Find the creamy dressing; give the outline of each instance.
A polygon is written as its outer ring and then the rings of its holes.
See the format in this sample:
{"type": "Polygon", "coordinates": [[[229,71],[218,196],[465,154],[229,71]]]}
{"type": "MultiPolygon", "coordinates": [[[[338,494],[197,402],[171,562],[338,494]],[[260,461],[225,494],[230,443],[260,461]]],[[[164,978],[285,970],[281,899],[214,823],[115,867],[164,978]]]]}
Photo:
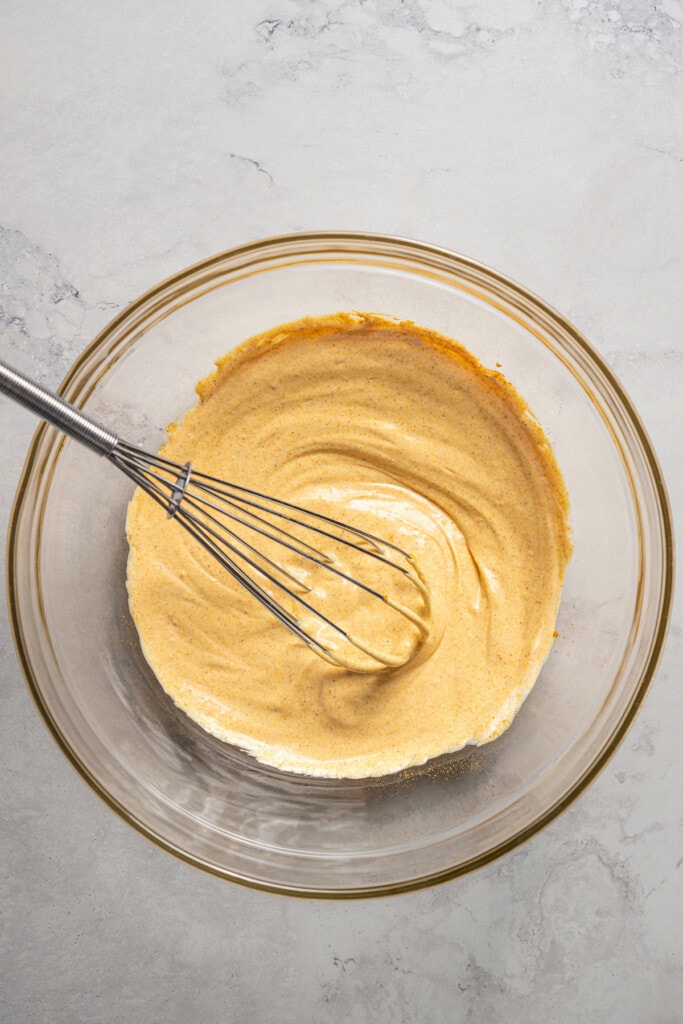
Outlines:
{"type": "Polygon", "coordinates": [[[374,315],[342,313],[283,325],[250,340],[218,362],[216,371],[196,386],[201,401],[171,428],[162,456],[214,475],[348,522],[394,543],[413,556],[432,596],[429,609],[418,592],[349,554],[346,567],[409,605],[428,627],[427,637],[378,599],[331,586],[317,573],[306,579],[329,618],[352,623],[354,631],[396,656],[401,666],[360,674],[324,662],[285,629],[152,502],[138,491],[127,514],[129,602],[147,661],[171,698],[206,730],[276,767],[318,776],[364,777],[389,773],[470,744],[487,743],[505,730],[533,685],[550,648],[571,543],[566,490],[549,444],[526,404],[498,372],[488,370],[456,342],[414,325],[374,315]]]}

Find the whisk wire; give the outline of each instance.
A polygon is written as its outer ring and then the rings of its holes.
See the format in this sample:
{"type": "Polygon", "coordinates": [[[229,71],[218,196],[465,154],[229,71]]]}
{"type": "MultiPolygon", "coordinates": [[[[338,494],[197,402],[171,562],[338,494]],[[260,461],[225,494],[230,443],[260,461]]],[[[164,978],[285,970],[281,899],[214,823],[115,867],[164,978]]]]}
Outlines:
{"type": "MultiPolygon", "coordinates": [[[[381,666],[402,664],[402,658],[377,649],[337,624],[274,574],[278,574],[307,594],[311,592],[310,587],[230,527],[225,520],[238,524],[333,574],[386,604],[413,624],[423,639],[428,632],[424,616],[344,571],[333,558],[265,517],[277,518],[362,553],[398,572],[420,592],[426,611],[429,603],[429,592],[414,568],[414,560],[398,546],[359,529],[312,511],[192,470],[189,463],[182,466],[169,460],[142,452],[122,442],[109,456],[204,548],[281,622],[319,654],[336,664],[348,666],[348,659],[341,657],[303,627],[299,619],[285,608],[235,562],[237,557],[349,644],[366,654],[381,666]],[[400,555],[409,563],[410,569],[395,562],[384,553],[383,547],[400,555]],[[353,541],[344,536],[345,532],[357,539],[353,541]]],[[[358,671],[378,671],[375,664],[367,667],[353,666],[358,671]]]]}
{"type": "MultiPolygon", "coordinates": [[[[256,598],[267,607],[270,612],[301,639],[324,655],[329,654],[325,646],[305,632],[294,617],[283,608],[261,587],[246,574],[221,548],[206,537],[205,532],[208,528],[204,527],[191,515],[183,513],[177,520],[184,529],[256,598]]],[[[172,482],[160,478],[161,487],[127,460],[114,459],[125,474],[148,494],[163,509],[168,510],[169,499],[164,487],[171,489],[172,482]]],[[[215,534],[210,529],[209,534],[215,534]]],[[[253,563],[254,568],[259,568],[253,563]]]]}
{"type": "MultiPolygon", "coordinates": [[[[420,577],[413,571],[397,564],[383,554],[379,544],[391,549],[406,559],[409,563],[414,564],[412,556],[396,545],[378,538],[366,532],[320,514],[261,494],[254,491],[248,491],[252,495],[321,520],[335,527],[339,530],[351,533],[374,547],[375,551],[363,549],[364,554],[403,574],[422,594],[424,598],[428,599],[428,591],[420,577]]],[[[315,525],[273,510],[257,503],[238,497],[232,500],[240,501],[306,529],[311,530],[334,541],[358,550],[358,544],[315,525]]],[[[372,588],[334,568],[333,559],[306,542],[297,537],[297,543],[307,547],[317,555],[330,571],[346,578],[368,592],[392,603],[372,588]]],[[[234,498],[225,487],[214,487],[195,482],[197,477],[214,480],[204,474],[192,473],[195,486],[206,492],[222,497],[225,502],[235,508],[241,508],[226,497],[234,498]]],[[[242,510],[247,514],[264,523],[291,539],[291,534],[274,524],[247,510],[242,510]]],[[[283,545],[306,557],[306,553],[294,548],[289,542],[281,541],[283,545]]],[[[213,505],[222,514],[226,514],[223,508],[213,505]]],[[[238,519],[242,523],[256,529],[242,519],[238,519]]],[[[271,534],[263,533],[273,539],[271,534]]],[[[242,488],[234,488],[238,490],[246,490],[242,488]]],[[[316,561],[315,557],[309,560],[316,561]]]]}

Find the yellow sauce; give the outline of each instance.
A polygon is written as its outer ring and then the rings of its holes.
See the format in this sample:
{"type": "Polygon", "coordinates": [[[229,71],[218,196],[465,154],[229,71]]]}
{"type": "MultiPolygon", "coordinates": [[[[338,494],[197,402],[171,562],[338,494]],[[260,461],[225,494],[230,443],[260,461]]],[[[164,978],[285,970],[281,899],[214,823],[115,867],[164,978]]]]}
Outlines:
{"type": "Polygon", "coordinates": [[[333,621],[341,621],[397,659],[401,666],[360,673],[322,661],[267,612],[152,501],[138,491],[130,505],[127,526],[129,544],[128,583],[130,606],[147,660],[171,699],[205,729],[276,767],[318,776],[361,777],[386,774],[470,744],[486,743],[505,731],[534,683],[551,646],[564,575],[571,551],[567,493],[548,441],[523,400],[498,372],[488,370],[457,343],[413,324],[374,315],[345,313],[286,324],[248,341],[217,363],[217,370],[196,387],[201,401],[170,432],[162,456],[215,476],[343,520],[399,546],[413,556],[432,598],[428,609],[418,590],[350,551],[343,567],[408,605],[429,628],[425,639],[407,620],[370,594],[330,584],[313,569],[315,601],[333,621]]]}

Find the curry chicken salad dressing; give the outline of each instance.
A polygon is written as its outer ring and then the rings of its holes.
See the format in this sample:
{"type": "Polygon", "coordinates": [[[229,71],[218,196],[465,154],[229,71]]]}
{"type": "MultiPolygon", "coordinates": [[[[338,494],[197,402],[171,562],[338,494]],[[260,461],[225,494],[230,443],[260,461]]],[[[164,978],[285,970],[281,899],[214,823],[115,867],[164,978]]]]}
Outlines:
{"type": "MultiPolygon", "coordinates": [[[[278,768],[317,776],[366,777],[390,773],[464,746],[492,741],[507,728],[534,683],[551,646],[564,575],[572,551],[567,493],[550,445],[526,403],[500,374],[486,369],[457,342],[413,324],[371,314],[341,313],[283,325],[249,340],[218,362],[216,371],[198,385],[199,403],[171,428],[161,454],[171,460],[347,522],[397,545],[411,555],[429,591],[429,601],[397,577],[397,595],[425,621],[422,632],[374,597],[311,578],[316,603],[334,622],[353,618],[353,630],[392,654],[399,666],[361,672],[325,662],[282,626],[193,540],[141,492],[133,496],[127,520],[129,602],[145,655],[164,689],[176,704],[208,731],[278,768]]],[[[394,586],[391,579],[351,551],[344,568],[383,588],[394,586]]]]}

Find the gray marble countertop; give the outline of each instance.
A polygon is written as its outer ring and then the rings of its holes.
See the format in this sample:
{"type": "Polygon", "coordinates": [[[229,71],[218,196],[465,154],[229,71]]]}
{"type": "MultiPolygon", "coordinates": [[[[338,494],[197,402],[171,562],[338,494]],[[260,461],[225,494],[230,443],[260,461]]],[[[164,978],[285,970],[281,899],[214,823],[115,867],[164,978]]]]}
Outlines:
{"type": "MultiPolygon", "coordinates": [[[[204,256],[262,236],[303,229],[345,228],[405,235],[449,247],[496,267],[540,294],[576,323],[616,371],[643,417],[661,461],[678,523],[683,505],[682,414],[683,330],[683,5],[680,0],[213,0],[201,4],[29,0],[1,11],[0,354],[53,387],[58,384],[76,355],[114,314],[156,281],[204,256]]],[[[483,870],[424,892],[382,900],[339,903],[297,901],[253,892],[200,874],[147,843],[102,805],[62,758],[32,705],[17,663],[4,604],[0,616],[3,709],[0,718],[0,1019],[3,1024],[153,1022],[432,1024],[463,1021],[676,1024],[683,1019],[683,687],[683,620],[678,602],[660,671],[634,727],[599,779],[569,810],[532,841],[483,870]]],[[[0,403],[3,474],[0,509],[3,530],[35,421],[3,399],[0,403]]]]}

